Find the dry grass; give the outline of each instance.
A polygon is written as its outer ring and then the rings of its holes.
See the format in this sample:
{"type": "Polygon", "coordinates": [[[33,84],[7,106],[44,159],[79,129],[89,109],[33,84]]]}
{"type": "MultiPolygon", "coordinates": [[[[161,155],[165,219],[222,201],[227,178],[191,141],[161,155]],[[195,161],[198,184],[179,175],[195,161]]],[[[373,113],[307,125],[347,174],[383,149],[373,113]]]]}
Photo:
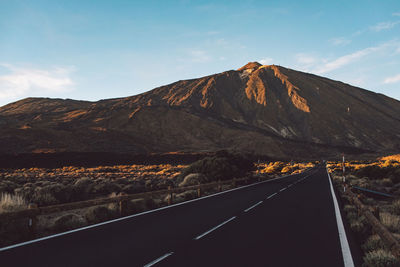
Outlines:
{"type": "Polygon", "coordinates": [[[384,247],[384,245],[379,235],[375,234],[373,235],[371,235],[362,246],[362,249],[366,252],[375,251],[373,250],[383,249],[384,247]]]}
{"type": "Polygon", "coordinates": [[[400,215],[400,200],[397,200],[393,202],[392,205],[393,212],[398,215],[400,215]]]}
{"type": "Polygon", "coordinates": [[[39,168],[32,168],[12,169],[2,170],[0,174],[0,193],[13,193],[19,195],[28,201],[43,206],[86,200],[97,197],[103,197],[113,192],[131,194],[154,190],[164,189],[174,181],[181,172],[185,165],[160,164],[158,165],[134,165],[100,166],[91,168],[67,166],[67,167],[51,169],[39,168]]]}
{"type": "Polygon", "coordinates": [[[394,232],[400,232],[400,216],[391,214],[387,212],[381,212],[380,215],[380,220],[385,227],[387,227],[388,230],[394,232]]]}
{"type": "Polygon", "coordinates": [[[25,199],[21,196],[19,195],[15,195],[6,193],[2,193],[1,195],[0,204],[0,213],[12,211],[19,210],[27,208],[27,203],[25,199]]]}
{"type": "MultiPolygon", "coordinates": [[[[357,186],[391,194],[395,196],[400,196],[400,155],[397,155],[378,159],[374,161],[366,162],[356,161],[346,162],[346,180],[350,185],[357,186]]],[[[365,226],[369,226],[368,222],[359,218],[353,207],[349,205],[345,205],[344,209],[348,221],[352,230],[361,244],[365,253],[363,266],[400,266],[400,264],[388,251],[384,250],[384,245],[381,239],[376,235],[370,235],[373,233],[365,226]]],[[[361,196],[363,204],[372,207],[379,207],[380,211],[380,221],[396,238],[400,238],[400,200],[391,201],[390,199],[374,199],[372,195],[368,195],[358,192],[361,196]]],[[[328,167],[337,186],[342,186],[342,162],[328,162],[328,167]]],[[[345,196],[342,195],[344,203],[349,203],[345,196]]]]}
{"type": "Polygon", "coordinates": [[[382,249],[378,249],[367,253],[366,254],[364,258],[364,265],[370,267],[399,267],[400,263],[391,253],[387,251],[382,249]]]}

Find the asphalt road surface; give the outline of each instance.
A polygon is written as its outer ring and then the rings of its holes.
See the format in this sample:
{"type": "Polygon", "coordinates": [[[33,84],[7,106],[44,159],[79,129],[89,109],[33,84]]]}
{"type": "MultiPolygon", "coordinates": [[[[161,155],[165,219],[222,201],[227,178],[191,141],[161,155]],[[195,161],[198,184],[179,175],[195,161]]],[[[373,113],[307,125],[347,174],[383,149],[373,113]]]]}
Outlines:
{"type": "Polygon", "coordinates": [[[344,263],[333,201],[328,176],[324,166],[320,166],[304,173],[245,187],[227,192],[133,216],[120,220],[7,249],[0,249],[0,266],[12,266],[169,266],[344,266],[344,263]]]}

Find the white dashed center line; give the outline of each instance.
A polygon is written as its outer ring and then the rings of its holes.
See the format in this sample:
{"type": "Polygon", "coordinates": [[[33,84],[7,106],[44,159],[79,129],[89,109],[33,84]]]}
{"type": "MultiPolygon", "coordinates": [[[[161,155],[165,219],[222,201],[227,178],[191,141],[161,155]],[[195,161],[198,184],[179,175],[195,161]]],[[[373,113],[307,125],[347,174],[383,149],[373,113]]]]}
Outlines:
{"type": "Polygon", "coordinates": [[[219,228],[225,224],[235,219],[237,217],[235,216],[227,220],[213,228],[206,232],[200,235],[195,238],[194,239],[194,240],[198,240],[205,236],[206,235],[219,228]]]}
{"type": "Polygon", "coordinates": [[[149,263],[143,266],[145,267],[149,267],[154,265],[168,257],[173,254],[173,252],[169,252],[171,253],[168,253],[164,255],[149,263]]]}
{"type": "Polygon", "coordinates": [[[278,194],[276,193],[273,194],[267,197],[267,199],[269,199],[278,194]]]}
{"type": "Polygon", "coordinates": [[[247,212],[257,206],[263,202],[264,201],[260,201],[254,205],[250,207],[243,211],[246,212],[247,212]]]}

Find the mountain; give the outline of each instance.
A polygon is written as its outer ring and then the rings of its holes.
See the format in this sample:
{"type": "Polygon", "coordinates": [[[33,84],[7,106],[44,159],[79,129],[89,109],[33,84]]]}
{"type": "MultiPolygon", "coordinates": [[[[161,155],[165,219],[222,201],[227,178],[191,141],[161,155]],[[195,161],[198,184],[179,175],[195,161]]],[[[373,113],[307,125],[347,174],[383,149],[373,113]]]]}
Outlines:
{"type": "Polygon", "coordinates": [[[103,100],[95,102],[41,98],[28,98],[0,107],[0,153],[4,154],[48,152],[110,152],[133,153],[195,152],[229,149],[283,158],[320,157],[345,153],[375,153],[398,152],[400,148],[400,102],[389,97],[326,78],[274,65],[262,65],[256,62],[251,62],[236,70],[232,70],[196,79],[178,81],[135,96],[103,100]]]}

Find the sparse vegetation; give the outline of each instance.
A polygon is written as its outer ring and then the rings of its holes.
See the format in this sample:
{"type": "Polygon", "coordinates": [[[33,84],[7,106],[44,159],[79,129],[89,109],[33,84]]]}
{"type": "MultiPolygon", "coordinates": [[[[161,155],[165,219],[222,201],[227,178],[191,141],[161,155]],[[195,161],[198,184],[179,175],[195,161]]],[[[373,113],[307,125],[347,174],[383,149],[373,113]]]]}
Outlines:
{"type": "Polygon", "coordinates": [[[102,166],[89,168],[77,167],[67,167],[52,169],[37,168],[1,170],[0,175],[0,193],[15,194],[19,195],[29,203],[34,203],[40,206],[44,206],[79,201],[106,196],[113,192],[131,194],[166,188],[169,185],[173,184],[172,180],[176,179],[185,165],[179,165],[162,164],[158,165],[138,165],[102,166]]]}
{"type": "Polygon", "coordinates": [[[315,166],[315,164],[311,162],[307,163],[286,163],[279,161],[276,162],[262,163],[256,165],[258,170],[259,169],[260,169],[260,173],[265,174],[273,175],[290,174],[300,173],[301,172],[308,168],[311,168],[315,166]]]}
{"type": "Polygon", "coordinates": [[[400,216],[394,215],[387,212],[383,212],[381,213],[380,214],[380,220],[385,227],[392,232],[400,232],[400,216]]]}
{"type": "Polygon", "coordinates": [[[399,267],[400,263],[391,253],[387,251],[382,249],[378,249],[373,251],[367,252],[364,258],[364,266],[371,267],[399,267]]]}
{"type": "Polygon", "coordinates": [[[58,232],[67,231],[72,229],[81,227],[86,225],[87,223],[86,219],[82,216],[74,213],[70,213],[61,216],[55,219],[54,222],[53,229],[58,232]]]}
{"type": "Polygon", "coordinates": [[[365,252],[369,252],[380,249],[384,249],[384,245],[381,239],[378,235],[374,234],[369,237],[362,246],[362,248],[365,252]]]}
{"type": "Polygon", "coordinates": [[[400,215],[400,200],[395,200],[392,204],[393,209],[393,213],[399,215],[400,215]]]}
{"type": "Polygon", "coordinates": [[[96,223],[108,220],[113,218],[117,216],[117,212],[116,211],[104,206],[93,206],[95,207],[90,207],[85,210],[84,216],[89,223],[96,223]]]}
{"type": "MultiPolygon", "coordinates": [[[[368,206],[373,210],[380,210],[376,215],[383,225],[391,232],[393,236],[399,240],[400,226],[400,192],[400,164],[398,160],[400,155],[391,156],[382,158],[375,161],[358,161],[346,162],[346,180],[349,185],[373,190],[384,193],[393,195],[396,199],[383,198],[378,195],[370,194],[360,191],[356,191],[364,205],[368,206]]],[[[378,235],[373,235],[371,230],[365,227],[368,223],[362,217],[364,216],[359,217],[352,205],[346,204],[343,208],[347,215],[347,219],[351,229],[355,234],[364,252],[364,266],[400,266],[398,261],[387,249],[378,235]]],[[[328,167],[331,171],[334,182],[340,188],[339,192],[342,192],[342,162],[328,162],[328,167]]],[[[342,200],[348,204],[347,198],[342,193],[342,200]]]]}
{"type": "Polygon", "coordinates": [[[27,208],[27,203],[23,197],[19,195],[15,195],[7,193],[3,193],[1,194],[0,205],[0,213],[5,212],[16,210],[19,210],[27,208]]]}

